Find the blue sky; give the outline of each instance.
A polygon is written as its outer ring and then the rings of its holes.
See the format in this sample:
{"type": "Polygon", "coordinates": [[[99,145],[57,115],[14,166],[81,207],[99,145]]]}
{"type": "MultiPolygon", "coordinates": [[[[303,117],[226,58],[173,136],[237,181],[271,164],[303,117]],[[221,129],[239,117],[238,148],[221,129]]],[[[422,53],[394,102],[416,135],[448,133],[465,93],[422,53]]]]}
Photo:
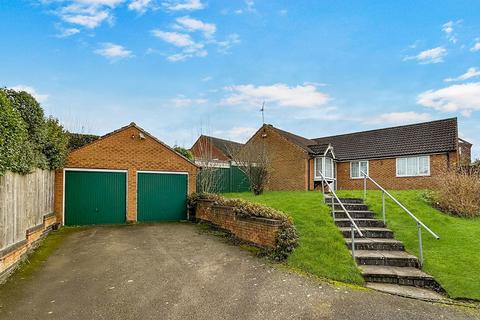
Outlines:
{"type": "Polygon", "coordinates": [[[261,125],[260,105],[265,100],[266,122],[309,138],[457,116],[459,120],[460,135],[475,144],[474,155],[480,156],[480,23],[480,1],[281,1],[145,0],[0,0],[0,29],[2,33],[0,56],[0,85],[29,91],[36,96],[48,113],[58,117],[69,130],[103,134],[134,121],[167,143],[190,146],[201,132],[243,142],[261,125]]]}

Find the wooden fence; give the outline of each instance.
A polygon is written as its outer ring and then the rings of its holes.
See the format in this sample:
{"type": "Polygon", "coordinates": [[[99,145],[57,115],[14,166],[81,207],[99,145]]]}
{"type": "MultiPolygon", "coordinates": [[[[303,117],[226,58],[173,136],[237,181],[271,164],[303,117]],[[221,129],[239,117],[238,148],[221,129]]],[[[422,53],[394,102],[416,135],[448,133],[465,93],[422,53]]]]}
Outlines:
{"type": "Polygon", "coordinates": [[[22,175],[9,172],[0,177],[0,250],[9,247],[26,239],[26,231],[31,228],[43,224],[44,215],[54,212],[54,172],[52,171],[38,169],[32,173],[27,175],[22,175]]]}

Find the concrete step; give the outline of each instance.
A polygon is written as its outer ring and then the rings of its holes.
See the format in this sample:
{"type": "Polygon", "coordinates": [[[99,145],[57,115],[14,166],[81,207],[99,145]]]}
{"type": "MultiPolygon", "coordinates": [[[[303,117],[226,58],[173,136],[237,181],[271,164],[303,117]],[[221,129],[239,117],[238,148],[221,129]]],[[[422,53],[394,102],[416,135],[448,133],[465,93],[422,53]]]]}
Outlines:
{"type": "MultiPolygon", "coordinates": [[[[398,240],[387,238],[359,238],[355,240],[355,250],[377,250],[388,251],[386,250],[393,251],[403,251],[405,250],[404,246],[402,242],[398,240]]],[[[347,247],[351,250],[352,246],[350,237],[345,239],[347,247]]]]}
{"type": "Polygon", "coordinates": [[[441,286],[433,279],[433,277],[416,268],[408,267],[381,266],[373,265],[360,265],[359,267],[365,280],[368,282],[383,283],[403,285],[426,288],[441,292],[442,290],[441,286]]]}
{"type": "Polygon", "coordinates": [[[440,293],[427,289],[416,287],[406,286],[394,284],[383,283],[379,283],[367,282],[365,287],[375,290],[399,296],[417,299],[429,301],[435,301],[437,302],[448,301],[446,297],[440,293]]]}
{"type": "MultiPolygon", "coordinates": [[[[359,228],[360,227],[373,227],[384,228],[385,224],[381,220],[373,219],[357,219],[352,217],[359,228]]],[[[347,218],[343,219],[337,219],[335,220],[335,224],[339,227],[349,227],[351,224],[350,220],[347,218]]]]}
{"type": "MultiPolygon", "coordinates": [[[[393,231],[387,228],[364,227],[359,227],[360,230],[363,234],[364,238],[387,238],[392,239],[394,236],[393,231]]],[[[351,236],[351,229],[350,227],[346,227],[344,228],[339,228],[345,238],[350,238],[351,236]]],[[[355,230],[355,237],[359,237],[359,233],[355,230]]]]}
{"type": "Polygon", "coordinates": [[[410,254],[404,251],[391,251],[369,250],[355,250],[355,257],[358,265],[372,265],[383,266],[408,267],[419,268],[419,262],[417,257],[410,254]]]}
{"type": "MultiPolygon", "coordinates": [[[[363,203],[363,199],[359,198],[347,198],[339,197],[340,201],[343,203],[356,203],[361,204],[363,203]]],[[[325,198],[325,202],[327,202],[331,204],[331,197],[327,196],[325,198]]],[[[335,201],[333,202],[338,203],[338,200],[336,199],[333,200],[335,201]]]]}
{"type": "MultiPolygon", "coordinates": [[[[343,204],[348,211],[368,211],[368,206],[364,204],[358,203],[343,203],[343,204]]],[[[335,203],[334,206],[335,210],[342,210],[342,208],[340,204],[335,203]]],[[[331,203],[328,203],[327,201],[327,205],[331,207],[331,203]]]]}
{"type": "MultiPolygon", "coordinates": [[[[374,213],[370,211],[349,211],[350,216],[354,219],[373,219],[374,217],[374,213]]],[[[346,213],[342,210],[335,210],[335,218],[338,219],[343,219],[347,218],[347,217],[346,213]]]]}

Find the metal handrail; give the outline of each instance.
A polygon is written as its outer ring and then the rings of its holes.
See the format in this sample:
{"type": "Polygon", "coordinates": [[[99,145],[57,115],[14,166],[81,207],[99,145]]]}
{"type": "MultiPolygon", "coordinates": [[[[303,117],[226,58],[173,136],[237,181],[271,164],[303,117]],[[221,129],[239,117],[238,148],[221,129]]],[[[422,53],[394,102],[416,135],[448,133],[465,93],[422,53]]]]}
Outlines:
{"type": "Polygon", "coordinates": [[[419,246],[420,262],[423,266],[423,248],[421,234],[421,227],[428,231],[436,240],[441,238],[428,227],[409,210],[393,196],[385,189],[372,178],[362,170],[360,171],[364,178],[364,199],[366,199],[367,189],[367,179],[377,186],[382,192],[382,209],[383,219],[386,223],[385,200],[384,194],[388,196],[414,220],[417,224],[418,236],[419,242],[419,246]]]}
{"type": "MultiPolygon", "coordinates": [[[[334,190],[333,189],[327,181],[321,172],[319,172],[323,182],[327,183],[328,188],[340,205],[340,206],[347,216],[349,221],[361,237],[363,237],[363,233],[360,230],[355,222],[350,215],[350,214],[338,197],[334,190]]],[[[335,213],[334,202],[332,199],[332,210],[334,214],[333,218],[335,219],[335,213]]]]}

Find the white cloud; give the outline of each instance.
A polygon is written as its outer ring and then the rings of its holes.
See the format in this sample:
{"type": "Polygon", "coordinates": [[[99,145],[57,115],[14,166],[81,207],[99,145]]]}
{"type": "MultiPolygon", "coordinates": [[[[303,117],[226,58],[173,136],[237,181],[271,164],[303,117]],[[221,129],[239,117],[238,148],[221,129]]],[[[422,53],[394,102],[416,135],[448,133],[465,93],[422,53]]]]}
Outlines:
{"type": "Polygon", "coordinates": [[[231,94],[222,100],[222,103],[232,105],[239,105],[258,106],[264,101],[269,104],[274,104],[282,107],[313,108],[325,105],[330,99],[330,98],[327,94],[317,91],[317,87],[313,85],[299,85],[291,87],[282,83],[278,83],[268,86],[256,86],[251,84],[226,87],[225,89],[231,92],[231,94]]]}
{"type": "Polygon", "coordinates": [[[449,21],[446,23],[442,25],[442,30],[445,34],[448,40],[453,43],[455,44],[458,40],[453,28],[461,23],[461,20],[460,20],[455,22],[453,21],[449,21]]]}
{"type": "Polygon", "coordinates": [[[475,67],[471,67],[463,74],[455,78],[448,78],[444,79],[445,82],[462,81],[466,80],[471,78],[480,76],[480,70],[476,69],[475,67]]]}
{"type": "Polygon", "coordinates": [[[201,0],[170,0],[162,3],[162,4],[167,10],[174,11],[179,11],[184,10],[188,11],[199,10],[205,8],[205,4],[202,3],[201,0]]]}
{"type": "Polygon", "coordinates": [[[211,76],[207,76],[201,79],[203,83],[204,82],[207,82],[212,80],[214,78],[211,76]]]}
{"type": "Polygon", "coordinates": [[[195,56],[200,57],[204,57],[209,54],[204,48],[204,44],[195,42],[190,35],[182,33],[174,32],[169,32],[156,29],[152,30],[152,34],[156,37],[160,39],[177,47],[182,48],[182,51],[178,53],[170,55],[166,58],[170,61],[175,62],[184,60],[195,56]]]}
{"type": "Polygon", "coordinates": [[[111,11],[109,10],[110,5],[106,7],[99,5],[88,5],[82,2],[75,2],[58,10],[58,14],[63,21],[72,24],[78,25],[87,28],[92,29],[97,27],[106,21],[112,21],[111,11]]]}
{"type": "Polygon", "coordinates": [[[430,64],[439,63],[443,62],[443,58],[446,54],[447,50],[445,48],[441,47],[437,47],[435,48],[429,49],[421,52],[418,54],[414,56],[408,56],[404,57],[403,61],[412,60],[416,60],[421,64],[430,64]]]}
{"type": "Polygon", "coordinates": [[[384,124],[382,123],[397,124],[403,124],[419,122],[428,121],[432,118],[430,114],[426,113],[421,113],[411,111],[407,112],[394,112],[381,114],[371,119],[364,121],[367,123],[384,124]]]}
{"type": "Polygon", "coordinates": [[[229,53],[231,48],[235,45],[239,44],[241,42],[240,37],[238,34],[234,33],[233,34],[229,34],[225,40],[221,41],[217,41],[213,42],[218,46],[218,51],[225,54],[229,53]]]}
{"type": "Polygon", "coordinates": [[[28,93],[34,97],[39,103],[43,103],[46,102],[49,96],[48,94],[42,94],[36,91],[36,89],[30,86],[20,84],[9,88],[14,90],[17,91],[24,91],[28,93]]]}
{"type": "Polygon", "coordinates": [[[470,50],[473,52],[477,52],[480,51],[480,40],[477,39],[477,41],[472,47],[470,50]]]}
{"type": "Polygon", "coordinates": [[[128,5],[128,9],[134,11],[135,11],[141,14],[145,13],[149,7],[151,3],[151,0],[132,0],[128,5]]]}
{"type": "Polygon", "coordinates": [[[177,24],[176,27],[190,32],[199,31],[203,33],[205,37],[210,38],[215,34],[216,30],[216,25],[211,23],[206,23],[200,20],[192,18],[188,16],[184,16],[176,19],[177,24]]]}
{"type": "Polygon", "coordinates": [[[64,29],[60,30],[60,33],[56,37],[63,38],[69,37],[76,34],[80,32],[81,31],[77,28],[66,28],[68,29],[64,29]]]}
{"type": "Polygon", "coordinates": [[[186,47],[195,45],[195,43],[192,39],[190,35],[176,32],[170,32],[164,31],[157,29],[153,30],[152,31],[153,35],[158,38],[175,46],[180,47],[186,47]]]}
{"type": "Polygon", "coordinates": [[[233,128],[226,130],[217,130],[213,132],[216,135],[224,137],[232,140],[239,141],[245,141],[249,139],[258,129],[259,128],[247,127],[233,127],[233,128]]]}
{"type": "Polygon", "coordinates": [[[469,116],[473,111],[480,110],[480,82],[471,82],[473,83],[460,84],[454,85],[437,90],[429,90],[418,95],[417,103],[443,112],[461,112],[464,116],[469,116]]]}
{"type": "Polygon", "coordinates": [[[183,107],[188,107],[198,105],[203,105],[207,103],[209,101],[206,99],[200,98],[196,99],[188,98],[182,95],[180,95],[176,97],[170,100],[170,101],[173,105],[174,106],[178,108],[183,107]]]}
{"type": "Polygon", "coordinates": [[[131,51],[120,45],[111,43],[103,43],[100,48],[94,51],[97,54],[105,57],[112,61],[117,61],[122,59],[129,58],[133,56],[131,51]]]}

